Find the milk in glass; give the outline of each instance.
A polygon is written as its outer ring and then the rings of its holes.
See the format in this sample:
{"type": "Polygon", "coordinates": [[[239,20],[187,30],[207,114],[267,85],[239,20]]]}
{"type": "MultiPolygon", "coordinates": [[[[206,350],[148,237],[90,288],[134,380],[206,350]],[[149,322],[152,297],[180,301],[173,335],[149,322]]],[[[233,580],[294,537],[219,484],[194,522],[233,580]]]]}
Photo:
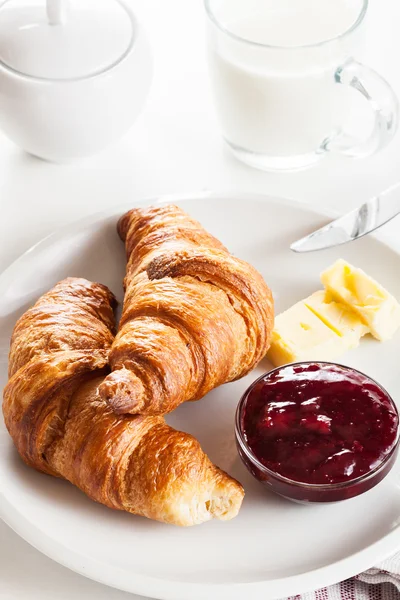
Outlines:
{"type": "Polygon", "coordinates": [[[362,31],[346,35],[355,25],[360,12],[360,2],[345,0],[266,0],[262,2],[251,0],[222,0],[217,4],[216,15],[220,26],[215,25],[209,45],[209,60],[217,111],[225,139],[233,146],[251,152],[276,156],[301,155],[316,151],[357,107],[356,91],[335,84],[335,73],[343,60],[358,54],[363,41],[362,31]],[[340,37],[337,42],[326,44],[326,41],[340,37]]]}

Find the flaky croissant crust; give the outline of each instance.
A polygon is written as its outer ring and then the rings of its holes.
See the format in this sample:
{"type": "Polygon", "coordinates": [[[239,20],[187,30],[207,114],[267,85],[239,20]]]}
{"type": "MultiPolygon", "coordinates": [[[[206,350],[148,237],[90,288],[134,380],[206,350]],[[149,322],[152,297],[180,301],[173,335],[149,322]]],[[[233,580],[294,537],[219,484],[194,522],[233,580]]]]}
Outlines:
{"type": "Polygon", "coordinates": [[[114,297],[105,286],[74,278],[62,281],[23,315],[16,325],[11,342],[8,383],[4,393],[3,410],[6,424],[20,454],[27,464],[39,470],[71,481],[93,499],[113,508],[180,525],[192,525],[212,518],[229,519],[238,513],[244,493],[240,484],[212,464],[193,437],[170,428],[161,416],[183,402],[200,398],[217,385],[241,377],[254,367],[267,350],[273,323],[273,306],[271,293],[259,273],[248,264],[230,255],[223,245],[179,208],[169,206],[129,211],[119,222],[119,233],[126,242],[128,259],[124,308],[119,333],[114,340],[114,297]],[[109,362],[115,371],[109,373],[109,362]]]}
{"type": "Polygon", "coordinates": [[[221,243],[203,229],[201,225],[176,206],[170,205],[131,210],[121,218],[118,227],[121,238],[125,241],[128,261],[125,282],[125,299],[119,330],[110,352],[110,364],[113,371],[99,388],[100,394],[118,413],[164,414],[171,411],[184,401],[200,399],[212,389],[221,384],[242,377],[254,368],[268,350],[273,326],[273,303],[272,294],[259,273],[249,264],[231,255],[221,243]]]}
{"type": "Polygon", "coordinates": [[[193,525],[213,518],[230,519],[238,513],[244,494],[241,485],[211,463],[194,437],[170,428],[161,416],[118,416],[99,396],[98,389],[108,371],[108,353],[113,340],[115,298],[106,287],[82,279],[70,278],[59,283],[20,318],[16,325],[11,342],[9,370],[10,379],[4,391],[3,410],[6,425],[23,460],[37,470],[69,480],[94,500],[112,508],[179,525],[193,525]]]}

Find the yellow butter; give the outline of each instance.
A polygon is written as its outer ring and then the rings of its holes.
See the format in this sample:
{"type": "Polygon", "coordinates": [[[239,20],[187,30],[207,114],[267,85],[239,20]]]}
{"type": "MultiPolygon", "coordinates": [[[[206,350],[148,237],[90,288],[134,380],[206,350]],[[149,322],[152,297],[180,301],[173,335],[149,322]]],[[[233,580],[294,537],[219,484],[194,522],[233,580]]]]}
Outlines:
{"type": "Polygon", "coordinates": [[[340,336],[348,339],[350,349],[358,346],[361,337],[370,331],[358,314],[343,304],[334,300],[330,294],[324,290],[320,290],[304,300],[304,304],[320,319],[331,329],[340,336]]]}
{"type": "Polygon", "coordinates": [[[276,317],[274,330],[272,334],[272,342],[267,357],[276,367],[291,362],[313,360],[334,360],[359,343],[355,335],[340,335],[332,328],[328,326],[302,301],[276,317]]]}
{"type": "Polygon", "coordinates": [[[321,274],[321,280],[327,291],[336,300],[345,304],[359,316],[374,337],[382,341],[392,338],[394,334],[400,325],[400,306],[396,299],[382,286],[360,269],[354,267],[341,259],[321,274]]]}

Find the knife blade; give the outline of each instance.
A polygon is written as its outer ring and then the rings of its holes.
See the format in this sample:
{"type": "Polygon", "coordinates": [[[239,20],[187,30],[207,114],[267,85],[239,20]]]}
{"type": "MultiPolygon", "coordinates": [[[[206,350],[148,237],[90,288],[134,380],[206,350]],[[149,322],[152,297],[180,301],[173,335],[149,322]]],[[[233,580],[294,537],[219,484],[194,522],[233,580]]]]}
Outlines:
{"type": "Polygon", "coordinates": [[[310,252],[329,248],[347,243],[360,238],[374,231],[394,218],[400,213],[400,184],[399,182],[377,196],[373,197],[358,208],[342,216],[321,228],[293,243],[290,247],[293,252],[310,252]]]}

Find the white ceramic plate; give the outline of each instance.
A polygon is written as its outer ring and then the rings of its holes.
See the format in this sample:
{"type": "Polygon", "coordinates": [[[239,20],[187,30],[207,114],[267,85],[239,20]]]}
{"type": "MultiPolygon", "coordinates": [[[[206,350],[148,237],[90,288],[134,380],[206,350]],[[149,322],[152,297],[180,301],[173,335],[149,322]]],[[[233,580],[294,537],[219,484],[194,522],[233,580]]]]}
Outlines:
{"type": "MultiPolygon", "coordinates": [[[[362,571],[400,549],[400,463],[380,485],[358,498],[332,505],[301,506],[282,499],[268,492],[249,475],[237,456],[234,440],[234,411],[243,390],[270,365],[265,362],[247,378],[215,390],[200,402],[181,407],[167,419],[173,425],[196,435],[212,460],[243,483],[247,494],[239,517],[229,522],[211,522],[194,528],[182,529],[113,511],[92,502],[69,483],[39,474],[21,463],[2,423],[0,427],[0,460],[1,502],[3,518],[22,537],[53,559],[86,576],[123,590],[167,600],[205,600],[279,598],[331,584],[362,571]]],[[[319,288],[319,272],[340,256],[364,268],[400,298],[400,255],[371,237],[341,248],[314,254],[296,255],[289,250],[289,243],[326,222],[326,217],[306,206],[277,199],[255,196],[232,197],[202,194],[188,199],[173,198],[237,255],[252,263],[262,273],[274,292],[278,312],[319,288]]],[[[108,285],[121,300],[124,269],[124,251],[115,229],[117,217],[131,206],[123,206],[60,230],[34,247],[9,268],[0,279],[0,387],[6,383],[6,359],[8,340],[17,317],[45,291],[65,276],[82,276],[108,285]]],[[[398,366],[400,339],[399,334],[395,340],[382,345],[372,340],[363,340],[361,347],[344,357],[343,362],[364,371],[380,381],[400,403],[400,372],[398,366]]]]}

